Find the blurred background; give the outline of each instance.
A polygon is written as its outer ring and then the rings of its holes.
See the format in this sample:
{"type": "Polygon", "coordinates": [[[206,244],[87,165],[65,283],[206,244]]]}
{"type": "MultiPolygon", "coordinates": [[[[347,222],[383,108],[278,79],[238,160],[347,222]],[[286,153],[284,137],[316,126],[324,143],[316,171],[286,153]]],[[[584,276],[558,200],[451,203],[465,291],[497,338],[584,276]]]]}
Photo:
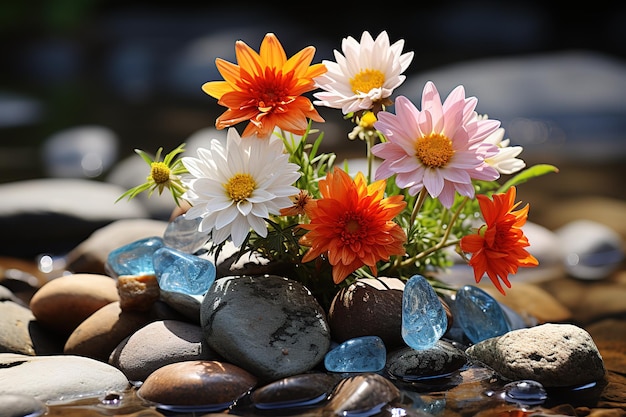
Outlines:
{"type": "MultiPolygon", "coordinates": [[[[317,48],[315,62],[333,58],[333,49],[340,50],[342,37],[351,36],[359,39],[365,29],[374,36],[386,29],[392,42],[405,39],[404,51],[416,51],[404,85],[396,92],[410,97],[417,105],[425,82],[433,79],[443,97],[459,84],[464,84],[467,94],[479,97],[478,111],[501,121],[512,143],[524,146],[523,158],[529,163],[557,164],[562,172],[542,178],[520,191],[523,199],[536,203],[540,212],[549,202],[573,195],[591,194],[626,199],[623,183],[626,154],[626,6],[618,2],[599,1],[577,7],[541,1],[466,1],[412,2],[410,7],[383,3],[368,5],[352,2],[318,2],[280,6],[265,2],[244,2],[57,0],[0,0],[0,183],[47,177],[74,177],[107,180],[117,165],[129,157],[138,159],[132,149],[139,148],[152,153],[161,145],[167,152],[182,142],[214,133],[214,120],[224,109],[200,89],[203,82],[221,79],[214,66],[217,56],[234,62],[234,41],[241,39],[257,50],[265,32],[275,32],[290,56],[310,44],[317,48]]],[[[346,139],[352,127],[337,110],[319,109],[327,121],[325,148],[341,156],[363,155],[363,144],[346,139]]]]}

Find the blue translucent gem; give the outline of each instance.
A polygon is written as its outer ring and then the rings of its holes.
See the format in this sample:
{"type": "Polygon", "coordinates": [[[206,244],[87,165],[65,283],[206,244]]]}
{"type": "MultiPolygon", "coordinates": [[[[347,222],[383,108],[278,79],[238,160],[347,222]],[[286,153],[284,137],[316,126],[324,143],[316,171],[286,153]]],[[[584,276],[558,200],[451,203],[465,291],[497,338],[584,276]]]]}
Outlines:
{"type": "Polygon", "coordinates": [[[378,372],[384,368],[386,360],[386,348],[381,338],[377,336],[363,336],[347,340],[331,350],[325,355],[324,362],[325,368],[330,372],[378,372]]]}
{"type": "Polygon", "coordinates": [[[192,254],[201,249],[207,242],[209,237],[207,232],[199,232],[198,228],[202,219],[201,217],[191,218],[187,218],[185,213],[176,217],[173,221],[169,222],[163,235],[163,239],[166,246],[180,250],[180,251],[192,254]]]}
{"type": "Polygon", "coordinates": [[[402,311],[402,324],[401,335],[406,344],[412,348],[418,350],[422,350],[430,348],[442,337],[446,330],[447,326],[447,317],[442,304],[433,288],[427,280],[422,275],[415,275],[407,281],[403,292],[402,311]]]}
{"type": "Polygon", "coordinates": [[[155,251],[164,246],[162,238],[158,237],[150,237],[141,239],[120,247],[110,252],[107,258],[107,267],[111,269],[117,276],[124,275],[149,275],[154,274],[154,269],[152,257],[155,251]]]}
{"type": "Polygon", "coordinates": [[[459,323],[469,340],[474,343],[505,334],[510,330],[509,322],[499,303],[490,295],[478,287],[470,285],[466,285],[457,291],[455,301],[455,309],[456,313],[455,318],[459,323]]]}
{"type": "Polygon", "coordinates": [[[205,294],[213,283],[216,276],[216,270],[214,265],[211,261],[167,247],[162,247],[155,252],[153,256],[153,261],[155,273],[161,289],[165,291],[176,292],[191,295],[198,295],[205,294]]]}

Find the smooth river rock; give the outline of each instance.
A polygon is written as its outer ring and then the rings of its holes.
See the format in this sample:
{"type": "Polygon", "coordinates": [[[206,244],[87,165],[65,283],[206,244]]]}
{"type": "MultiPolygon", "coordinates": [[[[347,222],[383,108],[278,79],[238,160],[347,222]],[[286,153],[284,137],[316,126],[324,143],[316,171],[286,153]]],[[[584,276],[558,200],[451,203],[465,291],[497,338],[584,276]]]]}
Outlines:
{"type": "Polygon", "coordinates": [[[402,312],[402,302],[404,286],[404,282],[397,278],[382,277],[377,279],[365,278],[359,279],[347,287],[342,288],[333,299],[328,314],[328,319],[331,330],[332,339],[339,343],[357,337],[374,335],[380,337],[388,349],[406,345],[401,335],[402,312]]]}
{"type": "Polygon", "coordinates": [[[224,410],[256,386],[257,380],[252,374],[232,364],[218,361],[183,361],[164,366],[151,373],[138,390],[137,393],[140,398],[160,405],[173,406],[205,406],[209,410],[224,410]]]}
{"type": "Polygon", "coordinates": [[[126,338],[142,327],[154,321],[171,319],[181,320],[182,316],[173,310],[163,302],[157,301],[147,312],[127,311],[122,310],[117,300],[101,308],[80,324],[70,335],[65,344],[63,353],[67,354],[84,356],[105,362],[108,362],[110,356],[114,349],[126,338]]]}
{"type": "Polygon", "coordinates": [[[119,344],[110,355],[109,363],[122,370],[130,381],[144,381],[153,372],[163,366],[177,362],[193,360],[214,360],[219,359],[219,355],[212,351],[204,342],[201,328],[197,325],[176,320],[161,320],[149,324],[138,330],[119,344]],[[150,349],[145,348],[150,345],[150,349]]]}
{"type": "Polygon", "coordinates": [[[0,357],[0,395],[7,394],[28,395],[42,401],[49,401],[62,399],[67,400],[84,396],[96,396],[111,391],[124,391],[130,387],[129,381],[119,369],[105,363],[85,357],[69,355],[36,356],[2,353],[0,357]]]}
{"type": "Polygon", "coordinates": [[[326,318],[325,312],[306,287],[296,281],[274,275],[256,276],[226,277],[216,280],[205,296],[201,308],[201,325],[208,345],[230,362],[245,369],[263,381],[269,381],[309,371],[322,361],[330,346],[330,331],[326,318]]]}
{"type": "Polygon", "coordinates": [[[42,355],[58,353],[62,352],[62,342],[59,338],[47,331],[37,322],[30,309],[12,301],[1,301],[0,306],[0,352],[9,353],[15,353],[27,355],[42,355]]]}
{"type": "Polygon", "coordinates": [[[81,323],[93,313],[106,305],[119,300],[118,293],[115,280],[108,276],[96,274],[72,274],[53,279],[44,285],[35,293],[30,301],[30,309],[41,325],[65,336],[69,335],[81,323]]]}

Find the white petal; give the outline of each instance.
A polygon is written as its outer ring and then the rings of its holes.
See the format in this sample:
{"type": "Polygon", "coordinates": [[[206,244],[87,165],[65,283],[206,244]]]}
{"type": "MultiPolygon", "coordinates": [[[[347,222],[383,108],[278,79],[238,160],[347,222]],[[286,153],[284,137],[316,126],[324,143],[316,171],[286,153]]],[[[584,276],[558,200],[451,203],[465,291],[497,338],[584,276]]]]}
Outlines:
{"type": "Polygon", "coordinates": [[[238,202],[236,206],[239,213],[243,216],[247,216],[252,210],[253,204],[246,200],[243,200],[238,202]]]}
{"type": "Polygon", "coordinates": [[[238,209],[234,205],[219,212],[215,221],[215,228],[220,229],[233,222],[238,217],[239,213],[238,209]]]}

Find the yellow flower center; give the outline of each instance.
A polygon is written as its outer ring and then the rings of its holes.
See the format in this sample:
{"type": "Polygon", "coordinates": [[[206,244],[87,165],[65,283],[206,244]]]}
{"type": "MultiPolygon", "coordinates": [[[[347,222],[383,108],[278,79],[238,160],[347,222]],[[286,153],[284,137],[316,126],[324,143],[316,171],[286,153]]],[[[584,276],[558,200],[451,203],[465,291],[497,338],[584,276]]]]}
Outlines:
{"type": "Polygon", "coordinates": [[[356,74],[350,81],[350,85],[352,90],[355,94],[360,93],[367,93],[371,90],[375,88],[379,88],[383,86],[385,79],[384,75],[380,70],[375,70],[367,69],[356,74]]]}
{"type": "Polygon", "coordinates": [[[163,184],[168,182],[170,178],[170,168],[163,162],[152,162],[151,167],[150,178],[152,178],[156,184],[163,184]]]}
{"type": "Polygon", "coordinates": [[[229,182],[223,185],[225,189],[230,198],[236,202],[239,202],[246,199],[251,196],[256,187],[256,183],[253,177],[249,174],[236,174],[227,181],[229,182]]]}
{"type": "Polygon", "coordinates": [[[451,140],[447,137],[438,133],[431,133],[430,135],[424,136],[418,139],[415,148],[417,158],[426,166],[430,168],[439,168],[445,166],[450,160],[454,154],[454,151],[451,140]]]}
{"type": "Polygon", "coordinates": [[[374,125],[374,124],[377,120],[376,116],[373,112],[369,111],[365,112],[359,122],[359,126],[360,126],[367,129],[373,129],[374,125]]]}

